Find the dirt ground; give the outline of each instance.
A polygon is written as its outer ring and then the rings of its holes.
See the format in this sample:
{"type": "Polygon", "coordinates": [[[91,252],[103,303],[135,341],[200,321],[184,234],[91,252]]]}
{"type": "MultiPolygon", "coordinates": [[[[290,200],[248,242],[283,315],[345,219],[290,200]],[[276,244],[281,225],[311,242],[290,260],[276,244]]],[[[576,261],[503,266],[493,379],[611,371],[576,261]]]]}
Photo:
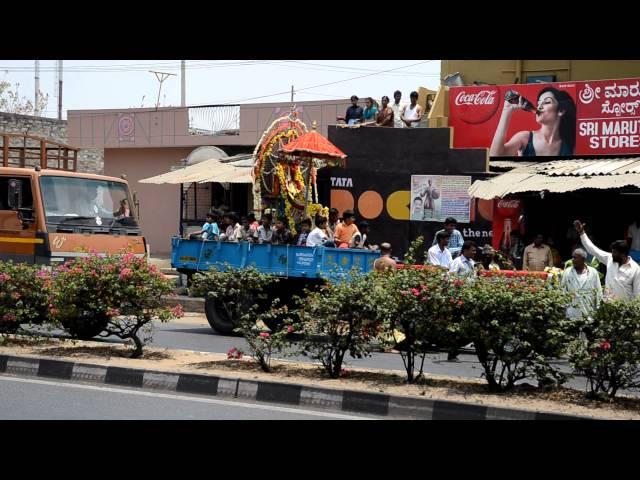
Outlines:
{"type": "Polygon", "coordinates": [[[357,390],[409,396],[420,396],[431,399],[468,402],[490,406],[551,412],[611,419],[640,419],[640,399],[622,396],[614,402],[602,402],[586,399],[583,392],[566,388],[549,391],[542,391],[527,385],[522,385],[514,392],[503,394],[488,393],[484,380],[428,374],[416,384],[408,385],[397,371],[358,368],[347,370],[341,379],[331,379],[324,376],[318,365],[272,360],[273,373],[264,373],[251,358],[246,356],[241,360],[228,360],[225,354],[145,347],[145,354],[139,359],[127,358],[131,350],[124,345],[107,345],[103,343],[15,336],[0,340],[0,354],[40,356],[102,365],[190,373],[197,373],[229,377],[303,384],[329,388],[357,390]]]}

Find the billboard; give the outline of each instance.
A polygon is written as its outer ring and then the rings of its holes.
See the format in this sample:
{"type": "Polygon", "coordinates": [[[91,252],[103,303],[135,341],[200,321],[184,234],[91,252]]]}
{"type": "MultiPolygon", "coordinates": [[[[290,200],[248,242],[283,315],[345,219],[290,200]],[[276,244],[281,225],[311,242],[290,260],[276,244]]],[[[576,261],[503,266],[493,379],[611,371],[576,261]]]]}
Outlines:
{"type": "Polygon", "coordinates": [[[449,96],[449,125],[454,128],[454,139],[453,144],[455,148],[488,148],[491,157],[530,156],[566,156],[640,154],[640,79],[620,79],[582,82],[450,87],[449,96]]]}
{"type": "Polygon", "coordinates": [[[460,223],[469,223],[470,213],[470,198],[467,192],[471,184],[471,176],[411,175],[411,209],[410,219],[416,221],[428,221],[443,222],[448,217],[454,217],[460,223]]]}

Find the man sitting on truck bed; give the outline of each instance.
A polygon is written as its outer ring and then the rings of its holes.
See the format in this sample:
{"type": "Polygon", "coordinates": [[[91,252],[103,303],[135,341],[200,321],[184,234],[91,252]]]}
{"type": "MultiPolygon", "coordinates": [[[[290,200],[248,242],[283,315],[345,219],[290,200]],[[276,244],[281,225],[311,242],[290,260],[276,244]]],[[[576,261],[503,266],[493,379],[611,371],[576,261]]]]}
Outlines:
{"type": "Polygon", "coordinates": [[[219,229],[217,224],[216,219],[213,213],[208,213],[206,216],[206,221],[203,225],[201,231],[194,232],[190,235],[190,239],[214,240],[218,240],[219,233],[219,229]]]}
{"type": "Polygon", "coordinates": [[[345,210],[343,214],[343,222],[337,225],[335,232],[335,242],[338,247],[342,246],[342,248],[348,247],[351,240],[354,236],[359,230],[355,224],[355,215],[353,211],[349,210],[345,210]]]}
{"type": "Polygon", "coordinates": [[[275,228],[273,233],[272,244],[293,244],[293,236],[290,230],[286,227],[287,221],[286,217],[279,217],[275,223],[275,228]]]}

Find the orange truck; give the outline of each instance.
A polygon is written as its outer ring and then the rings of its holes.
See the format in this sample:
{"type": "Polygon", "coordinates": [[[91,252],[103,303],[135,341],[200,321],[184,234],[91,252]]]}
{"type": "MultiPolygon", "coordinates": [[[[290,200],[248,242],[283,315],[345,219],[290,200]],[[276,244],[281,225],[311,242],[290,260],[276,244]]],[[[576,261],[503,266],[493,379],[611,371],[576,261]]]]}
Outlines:
{"type": "Polygon", "coordinates": [[[146,254],[146,244],[133,208],[136,202],[131,196],[126,179],[76,172],[77,149],[38,138],[21,135],[22,145],[16,145],[16,136],[2,135],[3,164],[0,168],[0,260],[54,266],[72,258],[89,255],[92,251],[99,254],[129,252],[141,257],[146,254]],[[57,159],[59,168],[50,168],[57,159]]]}

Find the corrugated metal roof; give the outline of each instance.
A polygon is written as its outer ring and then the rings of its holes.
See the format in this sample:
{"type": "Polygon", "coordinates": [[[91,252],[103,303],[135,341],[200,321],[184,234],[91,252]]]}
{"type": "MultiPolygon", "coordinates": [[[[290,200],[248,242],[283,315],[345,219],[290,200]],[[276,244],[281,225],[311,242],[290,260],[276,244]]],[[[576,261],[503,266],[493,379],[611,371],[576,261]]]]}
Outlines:
{"type": "Polygon", "coordinates": [[[635,186],[640,187],[640,157],[628,158],[559,160],[542,163],[534,163],[520,167],[488,180],[479,180],[473,183],[469,190],[470,195],[477,198],[490,199],[516,193],[546,190],[555,193],[562,193],[586,188],[603,189],[614,189],[629,186],[635,186]]]}
{"type": "Polygon", "coordinates": [[[251,183],[251,168],[234,166],[233,163],[224,163],[217,159],[212,158],[190,166],[138,181],[141,183],[166,184],[175,184],[197,182],[215,182],[222,181],[230,183],[251,183]],[[230,173],[230,178],[241,180],[215,180],[215,177],[230,173]]]}

